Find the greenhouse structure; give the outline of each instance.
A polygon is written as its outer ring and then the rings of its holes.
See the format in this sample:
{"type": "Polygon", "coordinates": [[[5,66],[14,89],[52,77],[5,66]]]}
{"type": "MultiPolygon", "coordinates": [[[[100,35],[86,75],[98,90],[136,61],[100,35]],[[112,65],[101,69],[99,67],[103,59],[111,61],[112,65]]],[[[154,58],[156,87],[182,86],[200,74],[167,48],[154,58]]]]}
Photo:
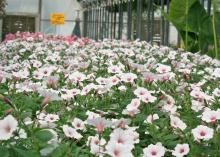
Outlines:
{"type": "Polygon", "coordinates": [[[0,157],[220,157],[220,0],[0,0],[0,157]]]}

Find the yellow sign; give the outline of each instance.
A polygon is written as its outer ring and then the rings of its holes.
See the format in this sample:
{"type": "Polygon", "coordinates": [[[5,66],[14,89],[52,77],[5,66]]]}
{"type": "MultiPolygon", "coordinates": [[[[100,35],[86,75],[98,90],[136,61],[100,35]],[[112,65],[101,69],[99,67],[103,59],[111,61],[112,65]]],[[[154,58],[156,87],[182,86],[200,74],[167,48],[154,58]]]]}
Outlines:
{"type": "Polygon", "coordinates": [[[50,18],[51,24],[56,25],[63,25],[65,22],[65,15],[62,13],[52,13],[51,16],[51,20],[50,18]]]}

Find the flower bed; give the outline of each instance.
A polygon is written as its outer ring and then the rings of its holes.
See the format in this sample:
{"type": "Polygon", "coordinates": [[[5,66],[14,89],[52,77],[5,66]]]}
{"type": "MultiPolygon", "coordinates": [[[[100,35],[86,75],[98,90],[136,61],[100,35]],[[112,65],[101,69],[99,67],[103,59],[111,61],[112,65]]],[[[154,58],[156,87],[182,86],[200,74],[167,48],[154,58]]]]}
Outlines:
{"type": "Polygon", "coordinates": [[[196,157],[218,157],[220,153],[220,134],[219,127],[220,111],[219,106],[220,88],[220,62],[207,57],[179,50],[175,51],[167,47],[152,46],[145,42],[133,41],[134,42],[111,40],[105,40],[101,42],[95,42],[90,39],[55,36],[46,36],[40,33],[33,34],[22,33],[15,35],[10,35],[0,46],[0,156],[27,157],[49,156],[58,157],[68,156],[79,157],[99,156],[128,157],[153,157],[172,156],[181,157],[185,156],[196,157]]]}

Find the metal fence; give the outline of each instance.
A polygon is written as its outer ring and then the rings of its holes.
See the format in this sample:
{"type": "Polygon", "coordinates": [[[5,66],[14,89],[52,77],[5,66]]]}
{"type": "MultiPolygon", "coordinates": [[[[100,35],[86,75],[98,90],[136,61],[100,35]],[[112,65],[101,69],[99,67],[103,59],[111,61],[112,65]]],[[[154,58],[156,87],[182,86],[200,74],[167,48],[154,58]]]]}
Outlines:
{"type": "MultiPolygon", "coordinates": [[[[157,15],[162,11],[168,13],[169,11],[170,0],[132,0],[120,1],[117,3],[113,3],[113,1],[109,1],[105,3],[101,3],[93,0],[93,2],[85,8],[83,14],[84,14],[83,37],[88,37],[97,40],[101,40],[105,38],[116,39],[125,39],[134,40],[136,39],[145,40],[149,42],[155,42],[162,45],[170,45],[170,36],[172,33],[170,29],[171,25],[161,14],[157,15]]],[[[209,15],[211,11],[211,0],[200,0],[201,4],[206,8],[209,15]]],[[[176,35],[176,46],[180,48],[181,40],[177,32],[176,35]]]]}

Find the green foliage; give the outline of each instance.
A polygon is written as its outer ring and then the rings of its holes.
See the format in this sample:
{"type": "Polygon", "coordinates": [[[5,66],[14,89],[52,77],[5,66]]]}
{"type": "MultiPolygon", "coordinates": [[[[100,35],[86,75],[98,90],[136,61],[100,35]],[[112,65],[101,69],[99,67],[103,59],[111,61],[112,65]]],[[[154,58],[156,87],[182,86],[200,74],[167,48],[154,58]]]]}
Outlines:
{"type": "MultiPolygon", "coordinates": [[[[184,43],[185,48],[187,51],[196,52],[200,51],[202,53],[207,53],[208,46],[212,45],[214,46],[215,45],[215,41],[214,37],[219,38],[219,37],[216,33],[220,33],[220,27],[216,27],[219,25],[219,16],[220,15],[216,14],[217,16],[214,21],[216,22],[216,25],[215,30],[213,27],[214,23],[212,18],[216,15],[214,13],[213,16],[209,16],[204,7],[200,4],[199,0],[176,0],[171,2],[169,11],[169,15],[164,13],[166,18],[171,22],[172,22],[178,31],[184,43]]],[[[208,54],[213,57],[217,57],[217,54],[213,55],[210,50],[208,54]]],[[[218,49],[217,47],[216,50],[218,49]]]]}
{"type": "Polygon", "coordinates": [[[53,136],[50,131],[46,130],[39,130],[41,131],[37,131],[35,134],[35,137],[41,141],[44,142],[50,141],[48,140],[52,139],[53,136]]]}
{"type": "Polygon", "coordinates": [[[8,149],[4,147],[0,147],[0,153],[1,157],[9,157],[9,153],[8,149]]]}
{"type": "Polygon", "coordinates": [[[35,150],[27,150],[15,148],[13,148],[13,149],[15,153],[13,157],[40,157],[40,154],[35,150]]]}

